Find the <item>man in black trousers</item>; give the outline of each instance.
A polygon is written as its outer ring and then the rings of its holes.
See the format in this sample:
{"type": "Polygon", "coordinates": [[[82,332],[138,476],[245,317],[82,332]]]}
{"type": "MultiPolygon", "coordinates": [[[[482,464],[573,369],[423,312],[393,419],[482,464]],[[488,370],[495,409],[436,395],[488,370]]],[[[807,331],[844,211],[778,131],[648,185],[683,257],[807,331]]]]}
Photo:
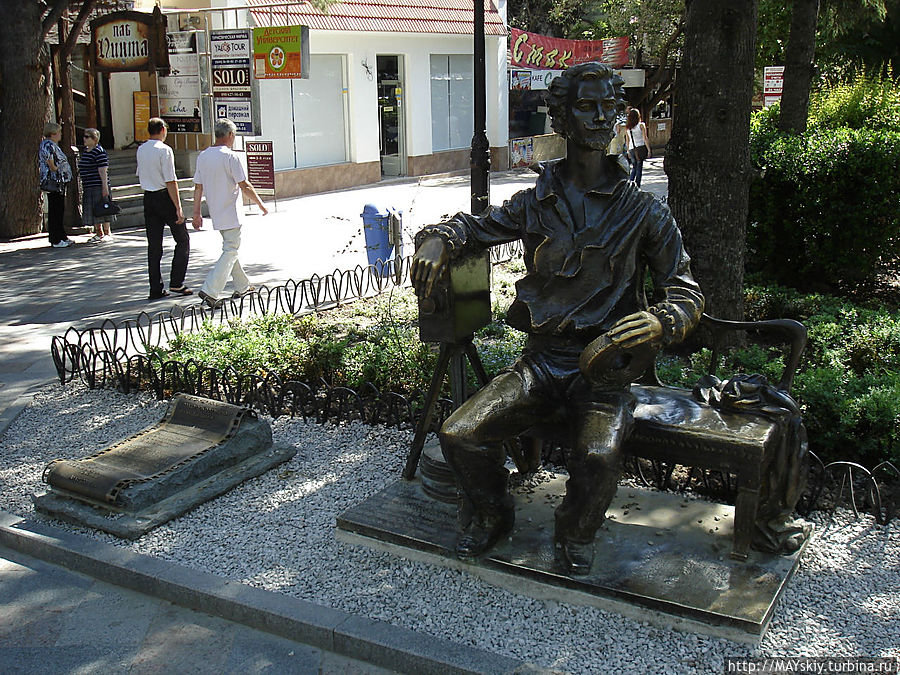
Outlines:
{"type": "Polygon", "coordinates": [[[170,293],[184,296],[192,294],[192,290],[186,287],[184,282],[189,258],[190,243],[179,195],[175,171],[173,150],[164,142],[167,135],[167,123],[160,118],[151,118],[148,124],[149,140],[141,144],[137,152],[137,171],[141,186],[144,190],[143,201],[146,233],[148,245],[148,264],[150,289],[149,301],[167,297],[170,293]],[[164,288],[160,268],[163,249],[163,231],[167,224],[176,243],[173,259],[168,293],[164,288]]]}

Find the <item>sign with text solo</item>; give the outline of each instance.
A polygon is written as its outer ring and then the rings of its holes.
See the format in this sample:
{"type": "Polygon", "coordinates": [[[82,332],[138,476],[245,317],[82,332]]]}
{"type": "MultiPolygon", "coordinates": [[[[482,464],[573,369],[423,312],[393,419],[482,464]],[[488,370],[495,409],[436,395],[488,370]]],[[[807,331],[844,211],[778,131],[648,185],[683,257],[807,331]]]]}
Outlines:
{"type": "Polygon", "coordinates": [[[260,195],[275,195],[275,183],[273,141],[253,141],[247,140],[245,146],[247,162],[248,179],[260,195]]]}
{"type": "Polygon", "coordinates": [[[238,134],[259,135],[257,110],[254,92],[254,84],[251,74],[251,35],[249,29],[214,31],[210,32],[210,59],[215,119],[227,118],[236,123],[238,134]]]}

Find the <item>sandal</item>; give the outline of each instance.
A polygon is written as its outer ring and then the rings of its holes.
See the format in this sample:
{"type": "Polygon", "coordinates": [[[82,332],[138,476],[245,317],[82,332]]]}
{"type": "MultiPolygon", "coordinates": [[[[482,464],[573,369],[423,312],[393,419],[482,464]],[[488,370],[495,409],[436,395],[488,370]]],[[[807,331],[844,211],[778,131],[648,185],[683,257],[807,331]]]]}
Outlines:
{"type": "Polygon", "coordinates": [[[169,292],[177,295],[184,296],[193,295],[193,290],[185,286],[178,288],[170,287],[169,292]]]}

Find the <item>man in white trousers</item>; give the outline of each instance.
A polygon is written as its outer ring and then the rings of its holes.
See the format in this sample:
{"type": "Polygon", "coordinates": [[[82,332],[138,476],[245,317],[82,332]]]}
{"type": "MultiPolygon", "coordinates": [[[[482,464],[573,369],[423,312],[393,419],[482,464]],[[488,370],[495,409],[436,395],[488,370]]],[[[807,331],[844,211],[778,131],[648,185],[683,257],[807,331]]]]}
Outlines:
{"type": "Polygon", "coordinates": [[[229,277],[233,279],[234,289],[233,297],[240,297],[253,289],[238,259],[241,225],[238,215],[238,206],[241,192],[257,204],[265,216],[268,212],[257,192],[249,182],[237,155],[232,149],[236,134],[236,125],[230,119],[220,119],[215,124],[215,144],[206,149],[198,156],[194,181],[194,210],[192,222],[195,231],[202,228],[201,199],[205,194],[214,229],[220,232],[223,240],[223,249],[221,255],[207,276],[198,294],[201,300],[215,310],[226,301],[221,296],[229,277]]]}

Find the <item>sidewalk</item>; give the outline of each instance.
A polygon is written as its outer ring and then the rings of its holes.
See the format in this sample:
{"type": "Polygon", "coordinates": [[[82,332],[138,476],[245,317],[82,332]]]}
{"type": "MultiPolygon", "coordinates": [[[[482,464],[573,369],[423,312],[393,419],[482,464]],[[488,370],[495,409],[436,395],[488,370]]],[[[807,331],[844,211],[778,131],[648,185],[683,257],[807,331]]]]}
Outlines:
{"type": "MultiPolygon", "coordinates": [[[[342,672],[373,673],[388,672],[319,649],[261,633],[243,625],[178,608],[165,601],[105,584],[2,547],[13,544],[0,540],[0,627],[0,672],[342,672]]],[[[50,356],[51,338],[73,326],[82,328],[102,323],[198,302],[197,295],[148,303],[145,237],[141,229],[116,232],[115,242],[94,246],[85,245],[86,235],[73,237],[78,244],[62,250],[49,247],[45,235],[0,245],[0,282],[6,291],[0,299],[0,434],[30,400],[29,394],[57,377],[50,356]]],[[[360,213],[367,202],[404,211],[404,253],[410,254],[412,235],[422,227],[470,206],[468,175],[386,181],[378,185],[280,201],[268,216],[250,215],[244,221],[241,261],[254,286],[272,285],[367,264],[360,213]]],[[[204,229],[191,235],[191,258],[186,284],[196,291],[219,254],[222,241],[206,219],[204,229]]],[[[491,203],[496,204],[534,183],[535,174],[524,169],[491,175],[491,203]]],[[[667,187],[660,157],[645,163],[643,188],[662,195],[667,187]]],[[[166,280],[174,242],[166,235],[162,276],[166,280]]],[[[383,638],[370,628],[371,649],[377,649],[383,638]]]]}

